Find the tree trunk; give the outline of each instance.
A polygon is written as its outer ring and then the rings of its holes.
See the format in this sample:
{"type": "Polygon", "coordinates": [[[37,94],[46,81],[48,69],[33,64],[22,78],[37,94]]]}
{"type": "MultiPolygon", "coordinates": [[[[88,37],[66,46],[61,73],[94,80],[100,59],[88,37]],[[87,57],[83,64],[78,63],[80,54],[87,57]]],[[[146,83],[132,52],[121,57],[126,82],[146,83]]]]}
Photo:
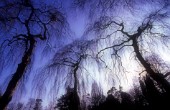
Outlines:
{"type": "Polygon", "coordinates": [[[29,43],[30,41],[29,47],[27,51],[25,51],[24,56],[23,55],[22,60],[20,64],[19,63],[16,71],[13,75],[13,76],[8,85],[5,92],[4,93],[0,99],[0,110],[5,110],[7,106],[11,100],[13,96],[13,95],[18,83],[19,83],[20,78],[21,79],[25,72],[27,67],[31,60],[31,55],[32,55],[35,43],[35,40],[32,38],[30,38],[29,43]]]}
{"type": "Polygon", "coordinates": [[[74,91],[77,92],[78,86],[78,81],[77,74],[78,66],[76,64],[76,67],[74,69],[74,74],[73,72],[74,78],[74,91]]]}
{"type": "Polygon", "coordinates": [[[169,82],[165,79],[163,75],[159,73],[155,73],[152,69],[149,63],[148,64],[142,56],[140,52],[137,40],[137,37],[135,37],[131,40],[133,41],[132,47],[133,45],[134,51],[136,54],[136,56],[140,62],[146,70],[147,73],[159,84],[169,93],[170,93],[170,86],[169,82]]]}
{"type": "Polygon", "coordinates": [[[73,72],[74,78],[74,99],[75,103],[74,110],[80,110],[80,101],[77,90],[78,90],[78,83],[77,72],[79,65],[79,63],[76,63],[74,70],[74,74],[73,72]]]}

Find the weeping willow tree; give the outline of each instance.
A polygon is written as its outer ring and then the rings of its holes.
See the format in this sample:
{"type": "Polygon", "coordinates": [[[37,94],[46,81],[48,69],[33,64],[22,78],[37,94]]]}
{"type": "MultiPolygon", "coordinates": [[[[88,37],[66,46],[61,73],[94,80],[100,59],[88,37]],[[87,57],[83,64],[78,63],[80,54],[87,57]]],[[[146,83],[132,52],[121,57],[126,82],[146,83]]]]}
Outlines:
{"type": "MultiPolygon", "coordinates": [[[[82,92],[85,92],[88,87],[89,77],[97,72],[94,68],[98,68],[98,72],[108,76],[104,82],[112,82],[112,78],[117,79],[119,83],[131,74],[126,74],[129,68],[137,68],[136,76],[143,75],[147,75],[146,81],[144,78],[144,85],[152,86],[159,86],[155,89],[161,89],[165,98],[169,98],[170,88],[170,84],[166,78],[169,76],[169,67],[162,55],[162,53],[157,53],[163,49],[162,48],[169,49],[169,2],[166,0],[157,0],[154,2],[151,0],[143,0],[145,1],[137,0],[97,0],[93,1],[87,0],[75,0],[75,4],[80,7],[84,7],[89,15],[89,19],[90,25],[84,35],[84,39],[76,40],[57,51],[53,58],[49,61],[47,65],[41,69],[35,80],[37,84],[37,89],[39,92],[43,92],[51,87],[50,93],[57,94],[58,91],[65,91],[61,88],[73,87],[74,95],[74,106],[73,110],[80,110],[80,96],[82,92]],[[126,59],[130,59],[130,63],[126,64],[126,59]],[[93,59],[96,64],[90,64],[93,59]],[[131,64],[133,66],[127,68],[125,67],[131,64]],[[155,83],[146,83],[150,81],[155,83]],[[90,68],[93,72],[89,72],[90,68]]],[[[1,9],[2,13],[0,17],[4,27],[12,25],[13,29],[10,29],[9,39],[3,39],[1,48],[5,49],[4,47],[8,46],[14,47],[14,43],[21,44],[25,47],[19,47],[22,51],[23,58],[17,68],[17,70],[10,81],[9,86],[0,99],[0,103],[8,104],[11,99],[11,95],[19,81],[24,74],[32,58],[33,50],[36,46],[36,41],[47,41],[54,40],[50,33],[53,33],[52,28],[57,28],[58,32],[61,32],[65,20],[62,14],[56,8],[52,9],[50,7],[38,5],[34,4],[34,2],[27,1],[23,2],[13,2],[17,5],[3,5],[1,9]],[[13,8],[17,11],[14,13],[10,13],[13,8]],[[9,17],[3,13],[7,10],[9,17]],[[22,27],[22,31],[18,30],[18,26],[22,27]],[[3,101],[7,99],[7,102],[3,101]],[[10,83],[13,87],[11,88],[10,83]]],[[[101,79],[96,75],[97,81],[101,81],[101,79]]],[[[1,66],[4,62],[1,59],[1,66]]],[[[115,84],[110,83],[111,87],[115,84]]],[[[100,83],[105,87],[104,83],[100,83]]],[[[5,54],[8,52],[5,52],[1,55],[5,54]]]]}
{"type": "MultiPolygon", "coordinates": [[[[90,19],[90,25],[83,37],[89,40],[94,39],[92,45],[95,45],[95,48],[93,48],[93,52],[97,54],[95,58],[93,53],[93,57],[100,65],[100,63],[105,66],[99,67],[99,71],[102,73],[109,73],[110,77],[108,79],[114,75],[114,79],[123,80],[131,74],[126,75],[127,71],[126,65],[126,60],[130,59],[129,65],[132,64],[131,68],[136,68],[139,70],[134,74],[138,74],[136,76],[147,74],[157,83],[162,90],[165,90],[165,94],[169,94],[169,83],[166,79],[169,73],[168,65],[157,51],[161,51],[163,47],[164,48],[169,46],[168,43],[169,35],[168,31],[169,27],[168,18],[169,20],[169,2],[166,0],[158,0],[155,2],[148,0],[141,1],[139,0],[136,1],[122,0],[119,2],[116,0],[97,0],[92,2],[88,0],[75,0],[75,4],[86,9],[90,19]],[[151,57],[160,61],[154,62],[152,61],[151,57]],[[100,71],[100,69],[105,71],[106,72],[100,71]],[[146,6],[142,5],[143,2],[146,6]],[[125,76],[122,79],[121,76],[125,76]],[[153,56],[160,56],[156,57],[153,56]]],[[[83,59],[86,59],[86,62],[90,62],[90,60],[80,54],[86,51],[89,57],[89,52],[85,50],[79,52],[79,56],[75,59],[74,59],[77,52],[81,47],[85,43],[80,43],[78,48],[73,49],[69,49],[76,47],[75,41],[69,48],[69,46],[58,51],[54,58],[51,62],[42,72],[46,76],[41,76],[40,80],[41,79],[49,78],[49,76],[53,76],[55,79],[54,83],[55,87],[65,79],[67,80],[65,84],[70,84],[74,85],[73,87],[76,92],[78,87],[77,74],[81,69],[85,65],[82,66],[83,59]],[[68,72],[70,76],[65,76],[68,72]],[[64,72],[66,74],[60,74],[64,72]]],[[[67,87],[67,85],[64,86],[67,87]]]]}
{"type": "MultiPolygon", "coordinates": [[[[139,66],[137,74],[142,77],[146,75],[143,80],[144,80],[146,88],[152,87],[155,88],[152,90],[158,90],[158,94],[161,94],[162,99],[161,100],[165,102],[170,98],[169,94],[170,92],[170,84],[168,80],[167,81],[167,76],[169,76],[169,65],[161,52],[167,52],[169,49],[169,26],[170,28],[169,21],[169,1],[159,1],[159,0],[155,3],[146,0],[144,2],[146,6],[141,5],[137,4],[133,4],[134,8],[133,7],[129,11],[121,9],[118,11],[119,15],[116,10],[114,14],[107,11],[108,13],[101,14],[97,12],[97,18],[93,18],[94,22],[88,29],[87,33],[94,37],[98,42],[98,52],[96,56],[101,62],[105,62],[107,64],[111,61],[116,62],[111,69],[116,68],[113,74],[118,73],[122,73],[126,74],[127,69],[125,64],[128,56],[131,61],[130,63],[136,62],[137,66],[139,66]],[[105,55],[110,54],[111,58],[109,61],[105,55]],[[139,9],[143,11],[141,13],[139,9]],[[124,69],[126,71],[120,71],[124,69]]],[[[100,6],[93,4],[94,7],[100,8],[100,6]]],[[[134,66],[130,68],[135,68],[136,65],[132,65],[134,66]]],[[[113,9],[115,8],[110,8],[113,9]]]]}
{"type": "Polygon", "coordinates": [[[14,69],[15,72],[9,74],[13,76],[10,78],[6,88],[2,93],[3,93],[0,99],[0,108],[1,110],[5,109],[8,104],[11,100],[16,89],[18,84],[25,75],[26,71],[29,69],[30,65],[33,61],[32,59],[35,52],[34,51],[37,46],[37,42],[45,41],[43,42],[48,45],[51,41],[52,38],[54,42],[55,40],[60,34],[62,30],[65,25],[66,21],[63,15],[56,6],[47,6],[45,2],[43,2],[40,4],[30,0],[12,0],[10,1],[6,0],[2,0],[0,3],[0,19],[1,31],[0,52],[1,57],[0,59],[1,64],[0,62],[1,71],[5,69],[3,68],[8,68],[10,69],[14,64],[16,68],[17,69],[14,69]]]}
{"type": "Polygon", "coordinates": [[[135,73],[137,77],[143,77],[144,83],[145,81],[145,86],[151,87],[155,86],[156,89],[159,90],[158,94],[162,93],[161,94],[165,103],[167,98],[169,101],[170,95],[169,97],[170,84],[168,79],[169,75],[169,63],[165,57],[165,54],[169,54],[169,26],[170,28],[169,21],[169,0],[158,0],[154,1],[150,0],[144,0],[142,1],[138,0],[132,1],[134,0],[118,0],[120,1],[114,0],[98,0],[91,2],[88,0],[75,0],[75,3],[80,7],[86,8],[89,12],[89,17],[93,23],[87,30],[86,35],[90,33],[90,37],[92,37],[98,41],[98,50],[97,57],[100,61],[105,63],[106,65],[110,65],[109,62],[113,62],[113,65],[109,68],[112,69],[113,74],[117,73],[131,75],[127,73],[128,69],[136,68],[135,73]],[[107,56],[109,52],[110,56],[110,61],[109,61],[107,56]],[[130,62],[128,64],[125,62],[129,60],[130,58],[130,62]],[[133,65],[131,67],[127,66],[131,64],[133,65]]]}
{"type": "Polygon", "coordinates": [[[54,57],[46,67],[40,72],[39,79],[42,79],[39,81],[40,87],[47,81],[51,80],[53,77],[52,84],[54,85],[52,89],[57,88],[54,90],[61,90],[58,85],[62,85],[65,87],[72,86],[74,90],[75,94],[75,100],[76,110],[80,108],[79,91],[81,87],[89,88],[81,81],[85,81],[83,76],[84,72],[81,70],[88,70],[86,65],[84,65],[84,62],[90,62],[89,57],[93,57],[98,64],[105,65],[99,67],[99,71],[103,74],[109,73],[110,77],[114,76],[113,78],[120,80],[124,80],[129,74],[126,76],[127,70],[126,66],[132,64],[131,68],[137,68],[136,76],[145,76],[148,77],[143,79],[148,88],[152,86],[155,90],[160,88],[163,93],[163,97],[169,99],[170,84],[166,78],[169,74],[169,66],[159,51],[162,51],[162,47],[168,50],[169,46],[169,2],[165,0],[157,0],[157,2],[153,2],[149,0],[142,1],[134,1],[122,0],[119,2],[116,0],[98,0],[91,2],[87,0],[76,0],[75,4],[88,9],[90,21],[90,25],[83,37],[89,40],[93,39],[94,42],[83,42],[83,40],[73,42],[73,43],[58,51],[54,57]],[[93,53],[92,56],[87,48],[91,45],[95,45],[95,48],[92,48],[93,53]],[[125,64],[127,59],[131,59],[130,60],[129,64],[125,64]],[[125,77],[120,78],[119,74],[125,77]],[[146,6],[140,4],[144,3],[146,6]],[[100,69],[105,71],[100,71],[100,69]]]}
{"type": "Polygon", "coordinates": [[[45,82],[49,82],[54,86],[50,86],[51,88],[51,93],[56,97],[58,92],[62,90],[63,91],[65,90],[63,89],[73,88],[73,95],[72,104],[73,110],[79,110],[81,109],[80,104],[80,99],[81,93],[84,93],[86,88],[88,84],[88,76],[84,74],[89,74],[84,63],[88,59],[90,58],[91,59],[93,58],[91,54],[88,53],[91,51],[90,48],[93,43],[93,41],[81,40],[76,40],[72,42],[72,43],[65,46],[59,50],[57,52],[48,64],[46,65],[41,69],[40,69],[39,73],[36,78],[35,77],[37,83],[37,87],[39,87],[41,88],[37,90],[42,90],[42,87],[45,87],[45,82]],[[37,80],[38,78],[39,80],[38,82],[37,80]]]}

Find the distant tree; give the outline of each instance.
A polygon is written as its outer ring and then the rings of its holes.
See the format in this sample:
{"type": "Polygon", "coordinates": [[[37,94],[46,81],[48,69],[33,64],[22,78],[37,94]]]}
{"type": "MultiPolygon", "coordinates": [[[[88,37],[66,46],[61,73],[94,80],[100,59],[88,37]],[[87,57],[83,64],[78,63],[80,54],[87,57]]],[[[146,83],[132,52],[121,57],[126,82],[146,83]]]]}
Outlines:
{"type": "Polygon", "coordinates": [[[22,103],[18,103],[17,106],[16,110],[24,110],[23,107],[24,109],[24,104],[22,103]]]}
{"type": "Polygon", "coordinates": [[[93,82],[92,86],[91,95],[91,106],[92,110],[98,108],[106,99],[107,98],[103,95],[102,91],[102,87],[101,89],[96,82],[93,82]]]}
{"type": "MultiPolygon", "coordinates": [[[[18,62],[20,61],[16,69],[16,72],[13,73],[11,78],[4,93],[0,99],[0,109],[2,110],[7,107],[8,104],[11,100],[14,92],[18,84],[21,79],[25,74],[31,62],[33,62],[32,59],[35,47],[36,47],[36,43],[40,41],[46,41],[48,44],[52,38],[53,40],[59,35],[63,28],[65,23],[65,19],[63,15],[58,9],[56,6],[47,6],[45,2],[40,3],[42,4],[37,4],[37,3],[31,0],[4,0],[0,2],[1,6],[0,7],[0,18],[1,32],[4,37],[1,37],[0,47],[1,59],[1,68],[3,68],[4,64],[4,62],[8,62],[7,58],[15,57],[12,55],[19,56],[20,59],[21,58],[18,62]],[[55,32],[55,37],[54,35],[55,32]]],[[[19,58],[14,58],[14,59],[18,59],[19,58]]]]}
{"type": "Polygon", "coordinates": [[[16,108],[16,103],[10,103],[7,108],[7,110],[15,110],[16,108]]]}
{"type": "Polygon", "coordinates": [[[33,110],[35,106],[36,100],[32,98],[30,98],[27,103],[25,107],[26,110],[33,110]]]}
{"type": "Polygon", "coordinates": [[[113,96],[118,94],[114,94],[118,92],[115,88],[116,87],[112,87],[107,93],[108,93],[106,98],[103,94],[102,96],[102,94],[94,97],[91,98],[93,98],[92,101],[92,105],[90,109],[91,110],[107,110],[118,109],[122,109],[120,108],[121,106],[120,102],[117,96],[113,96]]]}
{"type": "Polygon", "coordinates": [[[92,99],[90,95],[91,94],[86,94],[82,96],[81,105],[81,109],[84,110],[88,110],[91,106],[91,99],[92,99]]]}
{"type": "Polygon", "coordinates": [[[134,105],[134,103],[131,95],[128,93],[122,91],[120,87],[120,91],[118,92],[120,92],[121,102],[121,109],[125,109],[129,110],[133,109],[134,105]]]}
{"type": "Polygon", "coordinates": [[[10,103],[7,108],[7,110],[26,110],[24,108],[24,104],[20,102],[18,103],[10,103]]]}
{"type": "Polygon", "coordinates": [[[42,99],[36,99],[35,105],[33,109],[34,110],[42,110],[42,99]]]}
{"type": "Polygon", "coordinates": [[[46,106],[44,110],[55,110],[56,102],[54,101],[50,101],[52,102],[49,102],[48,106],[46,106]]]}
{"type": "Polygon", "coordinates": [[[116,109],[114,108],[120,109],[120,103],[118,99],[116,98],[111,94],[109,94],[106,98],[106,100],[103,104],[103,109],[101,110],[109,109],[107,110],[116,109]]]}
{"type": "Polygon", "coordinates": [[[75,97],[74,88],[72,88],[68,87],[66,91],[66,94],[62,95],[58,100],[58,102],[55,108],[58,108],[60,110],[76,110],[77,108],[77,103],[75,98],[77,97],[75,97]]]}
{"type": "Polygon", "coordinates": [[[135,105],[134,106],[136,109],[143,110],[147,108],[148,106],[148,102],[142,92],[140,88],[140,87],[135,86],[134,89],[134,101],[135,105]]]}

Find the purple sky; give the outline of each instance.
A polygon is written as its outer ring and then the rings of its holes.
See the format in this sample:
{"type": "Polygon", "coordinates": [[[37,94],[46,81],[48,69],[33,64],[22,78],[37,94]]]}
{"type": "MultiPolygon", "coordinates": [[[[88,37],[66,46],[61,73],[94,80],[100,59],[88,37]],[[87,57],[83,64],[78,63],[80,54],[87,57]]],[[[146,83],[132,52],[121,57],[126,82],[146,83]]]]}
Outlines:
{"type": "MultiPolygon", "coordinates": [[[[62,35],[57,41],[52,42],[52,48],[49,52],[45,51],[46,55],[42,55],[44,46],[40,43],[38,43],[33,56],[34,61],[31,70],[26,77],[18,91],[23,92],[22,95],[16,94],[14,99],[21,98],[21,100],[26,100],[31,97],[39,97],[43,99],[46,106],[49,100],[51,100],[49,96],[51,87],[50,88],[51,83],[49,81],[48,87],[46,87],[46,95],[40,96],[35,93],[35,85],[34,87],[35,81],[35,75],[37,75],[39,70],[44,66],[49,63],[49,62],[53,57],[58,50],[70,44],[75,40],[80,40],[78,39],[84,38],[88,40],[96,37],[97,36],[95,33],[85,34],[85,32],[89,26],[93,23],[94,19],[100,18],[98,17],[103,14],[99,9],[88,6],[88,3],[86,8],[76,8],[72,5],[70,0],[58,0],[58,3],[54,0],[44,0],[48,4],[62,5],[62,10],[65,14],[70,28],[70,32],[62,35]],[[91,20],[89,17],[89,12],[92,8],[95,14],[91,15],[91,20]]],[[[85,62],[84,65],[91,75],[89,78],[89,86],[94,79],[100,84],[106,83],[102,86],[104,90],[104,93],[114,85],[118,88],[119,85],[123,86],[125,91],[127,91],[133,86],[133,82],[137,77],[136,73],[139,73],[139,68],[141,69],[140,65],[135,61],[131,51],[133,49],[124,49],[128,51],[124,53],[125,57],[122,58],[125,68],[126,66],[127,73],[123,74],[123,72],[118,73],[114,72],[114,67],[112,71],[103,69],[100,71],[98,71],[97,64],[89,59],[89,62],[85,62]],[[114,84],[109,82],[112,79],[116,80],[114,84]],[[111,74],[113,75],[112,78],[108,79],[111,74]],[[119,78],[116,79],[117,75],[119,78]],[[127,80],[123,79],[127,78],[127,80]],[[108,73],[107,74],[102,73],[108,73]]],[[[136,2],[133,8],[128,10],[120,6],[119,9],[111,10],[104,14],[111,16],[115,19],[122,20],[126,26],[125,30],[133,33],[136,29],[141,23],[148,13],[160,8],[161,5],[157,2],[136,2]],[[135,9],[134,13],[130,13],[135,9]]],[[[17,65],[20,60],[16,60],[16,62],[11,62],[6,66],[0,74],[0,90],[4,90],[12,74],[15,70],[17,65]]],[[[166,52],[161,48],[166,48],[160,44],[159,49],[163,59],[169,64],[170,60],[168,56],[169,52],[167,50],[166,52]]],[[[111,68],[115,64],[109,62],[111,58],[109,55],[110,53],[107,51],[104,57],[104,59],[111,68]]],[[[117,38],[108,41],[100,43],[98,48],[103,48],[110,44],[107,42],[112,42],[117,38]]],[[[59,94],[64,94],[64,87],[61,87],[59,94]]],[[[110,33],[111,29],[106,31],[106,33],[110,33]]],[[[160,32],[163,32],[163,30],[155,29],[160,32]]],[[[87,92],[89,93],[91,89],[89,88],[87,92]]],[[[39,1],[35,1],[35,3],[39,3],[39,1]]],[[[14,56],[14,61],[17,57],[14,56]]],[[[169,19],[166,21],[169,23],[169,19]]],[[[86,75],[88,74],[83,71],[86,75]]],[[[90,2],[92,3],[96,1],[90,2]]],[[[117,35],[119,36],[119,32],[117,35]]],[[[54,93],[52,96],[56,94],[54,93]]],[[[161,0],[156,0],[159,1],[161,0]]]]}

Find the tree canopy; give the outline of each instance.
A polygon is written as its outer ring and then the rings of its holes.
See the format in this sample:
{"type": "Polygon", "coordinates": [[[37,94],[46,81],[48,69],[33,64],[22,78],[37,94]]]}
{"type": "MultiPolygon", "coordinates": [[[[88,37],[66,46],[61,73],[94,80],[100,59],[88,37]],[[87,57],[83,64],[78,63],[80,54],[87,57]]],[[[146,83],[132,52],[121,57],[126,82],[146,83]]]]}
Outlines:
{"type": "MultiPolygon", "coordinates": [[[[56,104],[50,105],[49,109],[53,109],[58,108],[62,110],[68,109],[71,110],[100,110],[113,109],[117,107],[120,109],[154,109],[158,107],[166,108],[170,99],[170,87],[169,78],[170,72],[169,68],[170,59],[168,59],[169,50],[170,22],[169,18],[170,12],[170,2],[167,0],[116,0],[97,0],[93,1],[87,0],[74,0],[67,2],[58,0],[44,1],[39,2],[30,0],[2,0],[0,3],[0,23],[1,27],[0,42],[0,78],[7,84],[1,86],[0,109],[5,109],[14,95],[14,91],[17,95],[17,90],[21,89],[18,86],[27,75],[31,78],[33,92],[38,96],[34,101],[34,105],[33,109],[39,110],[43,108],[41,105],[42,100],[42,96],[49,94],[53,100],[56,104]],[[76,31],[82,31],[82,36],[76,36],[76,31]],[[12,76],[7,80],[3,78],[8,76],[12,76]],[[78,21],[82,21],[80,25],[78,21]],[[10,69],[9,73],[6,69],[10,69]],[[36,72],[31,71],[36,69],[36,72]]],[[[24,104],[18,104],[15,108],[23,108],[24,104]]]]}

